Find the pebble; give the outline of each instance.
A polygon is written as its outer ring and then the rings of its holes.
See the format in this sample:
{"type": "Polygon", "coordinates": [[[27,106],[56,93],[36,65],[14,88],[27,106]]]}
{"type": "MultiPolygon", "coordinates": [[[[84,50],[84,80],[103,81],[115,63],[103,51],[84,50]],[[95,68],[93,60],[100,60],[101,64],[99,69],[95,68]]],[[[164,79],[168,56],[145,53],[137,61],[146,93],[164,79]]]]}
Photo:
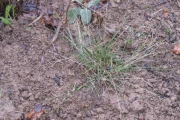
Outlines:
{"type": "Polygon", "coordinates": [[[180,32],[180,28],[176,28],[177,31],[180,32]]]}
{"type": "Polygon", "coordinates": [[[142,102],[138,100],[135,101],[131,104],[130,109],[131,110],[135,112],[139,112],[144,111],[145,108],[142,102]]]}
{"type": "Polygon", "coordinates": [[[126,106],[122,106],[121,108],[120,106],[121,113],[126,114],[129,112],[125,107],[126,106]]]}
{"type": "Polygon", "coordinates": [[[171,36],[169,40],[170,42],[174,42],[176,39],[176,34],[175,34],[171,36]]]}
{"type": "Polygon", "coordinates": [[[133,102],[142,96],[138,95],[140,94],[134,93],[132,93],[128,96],[131,96],[129,98],[129,102],[133,102]]]}
{"type": "Polygon", "coordinates": [[[140,33],[136,33],[136,36],[139,37],[142,35],[140,33]]]}
{"type": "Polygon", "coordinates": [[[170,98],[172,101],[176,101],[177,100],[177,96],[175,95],[171,96],[170,98]]]}
{"type": "Polygon", "coordinates": [[[178,107],[178,103],[176,102],[175,101],[172,105],[172,108],[174,108],[178,107]]]}
{"type": "Polygon", "coordinates": [[[134,91],[139,94],[144,94],[145,90],[143,88],[139,88],[134,91]]]}
{"type": "Polygon", "coordinates": [[[28,91],[24,91],[23,93],[22,91],[22,96],[24,99],[28,99],[30,96],[30,95],[28,91]]]}
{"type": "Polygon", "coordinates": [[[113,8],[114,7],[118,7],[118,6],[117,2],[116,4],[114,0],[110,0],[110,2],[113,8]]]}
{"type": "Polygon", "coordinates": [[[167,21],[171,28],[172,26],[173,28],[173,23],[169,20],[167,20],[167,21]]]}
{"type": "Polygon", "coordinates": [[[176,74],[180,75],[180,70],[178,70],[177,69],[176,74]]]}
{"type": "Polygon", "coordinates": [[[3,31],[7,33],[12,31],[12,28],[9,26],[7,26],[3,28],[3,31]]]}
{"type": "Polygon", "coordinates": [[[101,108],[97,108],[96,111],[98,113],[102,113],[103,111],[103,109],[101,108]]]}
{"type": "Polygon", "coordinates": [[[60,86],[60,76],[57,75],[54,77],[54,81],[58,84],[56,85],[60,86]]]}
{"type": "Polygon", "coordinates": [[[180,12],[174,12],[174,14],[177,18],[178,17],[180,16],[180,12]]]}
{"type": "Polygon", "coordinates": [[[167,98],[165,98],[166,99],[163,99],[164,104],[165,102],[165,106],[170,106],[168,107],[172,106],[172,104],[171,99],[167,98]]]}
{"type": "Polygon", "coordinates": [[[115,3],[120,3],[122,1],[120,0],[114,0],[115,3]]]}
{"type": "Polygon", "coordinates": [[[39,92],[37,93],[36,93],[34,98],[37,99],[40,97],[41,93],[39,92]]]}
{"type": "Polygon", "coordinates": [[[82,113],[79,113],[75,116],[78,118],[80,118],[82,115],[82,113]]]}
{"type": "Polygon", "coordinates": [[[93,111],[91,111],[91,115],[93,116],[98,115],[93,111]]]}

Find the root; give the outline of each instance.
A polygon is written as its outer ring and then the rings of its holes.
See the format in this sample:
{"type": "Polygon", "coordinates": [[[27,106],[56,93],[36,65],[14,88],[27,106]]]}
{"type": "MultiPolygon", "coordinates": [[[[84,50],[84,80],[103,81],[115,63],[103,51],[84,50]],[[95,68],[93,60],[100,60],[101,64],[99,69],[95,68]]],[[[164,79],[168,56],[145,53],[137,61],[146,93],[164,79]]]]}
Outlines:
{"type": "Polygon", "coordinates": [[[37,18],[32,22],[27,26],[32,26],[32,25],[43,17],[44,13],[42,12],[38,18],[37,18]]]}

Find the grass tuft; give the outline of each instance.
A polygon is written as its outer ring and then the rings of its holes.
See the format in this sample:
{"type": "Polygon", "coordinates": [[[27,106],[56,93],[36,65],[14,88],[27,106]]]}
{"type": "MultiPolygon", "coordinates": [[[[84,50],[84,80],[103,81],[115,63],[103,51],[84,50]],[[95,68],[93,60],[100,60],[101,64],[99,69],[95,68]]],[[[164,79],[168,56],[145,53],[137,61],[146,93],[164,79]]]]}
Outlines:
{"type": "MultiPolygon", "coordinates": [[[[89,36],[89,30],[87,33],[88,40],[89,40],[91,44],[89,45],[82,35],[82,34],[88,30],[85,26],[83,33],[80,28],[80,24],[78,22],[78,39],[74,40],[70,31],[69,32],[69,41],[73,47],[77,50],[78,54],[77,57],[82,63],[85,66],[86,70],[87,81],[83,85],[78,87],[77,90],[79,90],[85,86],[89,86],[92,90],[96,89],[97,91],[97,86],[104,84],[107,86],[111,86],[117,91],[119,90],[122,82],[121,80],[122,80],[120,75],[123,75],[120,73],[124,73],[129,71],[138,68],[137,63],[141,61],[146,57],[155,55],[156,45],[154,39],[150,42],[146,43],[145,42],[140,46],[134,50],[130,53],[124,51],[120,48],[117,47],[117,40],[121,37],[117,35],[122,35],[122,33],[119,33],[120,30],[116,33],[112,37],[107,43],[99,42],[102,39],[98,39],[92,38],[93,35],[89,36]],[[99,41],[97,42],[91,42],[93,41],[99,41]],[[91,85],[87,84],[91,83],[91,85]]],[[[132,44],[133,40],[134,39],[129,39],[123,42],[123,44],[132,44]]],[[[99,36],[98,38],[104,38],[100,36],[99,36]]]]}

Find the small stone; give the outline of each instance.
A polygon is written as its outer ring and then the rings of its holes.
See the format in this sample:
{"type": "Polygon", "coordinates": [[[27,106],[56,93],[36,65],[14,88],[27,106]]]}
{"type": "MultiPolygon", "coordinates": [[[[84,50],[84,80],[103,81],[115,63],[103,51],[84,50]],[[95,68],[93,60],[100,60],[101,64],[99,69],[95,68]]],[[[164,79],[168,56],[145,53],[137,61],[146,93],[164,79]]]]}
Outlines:
{"type": "Polygon", "coordinates": [[[180,32],[180,28],[176,28],[177,31],[180,32]]]}
{"type": "Polygon", "coordinates": [[[80,118],[82,115],[82,113],[79,113],[75,116],[78,118],[80,118]]]}
{"type": "Polygon", "coordinates": [[[31,104],[27,101],[26,101],[21,104],[22,108],[29,106],[31,104]]]}
{"type": "Polygon", "coordinates": [[[91,114],[87,113],[86,116],[87,117],[91,117],[91,114]]]}
{"type": "Polygon", "coordinates": [[[12,28],[9,26],[7,26],[3,28],[3,31],[7,33],[10,32],[12,32],[12,28]]]}
{"type": "Polygon", "coordinates": [[[54,81],[58,84],[56,85],[60,86],[60,76],[56,75],[55,74],[54,81]]]}
{"type": "Polygon", "coordinates": [[[120,3],[122,1],[120,0],[114,0],[115,3],[120,3]]]}
{"type": "Polygon", "coordinates": [[[134,101],[131,105],[129,109],[135,112],[141,112],[145,110],[145,108],[142,102],[138,100],[134,101]]]}
{"type": "Polygon", "coordinates": [[[145,91],[143,88],[139,88],[134,91],[139,94],[143,94],[145,91]]]}
{"type": "Polygon", "coordinates": [[[156,18],[157,20],[161,20],[161,18],[159,17],[156,18]]]}
{"type": "Polygon", "coordinates": [[[121,106],[120,109],[121,113],[126,114],[128,113],[128,110],[123,106],[121,106]]]}
{"type": "Polygon", "coordinates": [[[171,36],[169,40],[170,42],[174,42],[176,39],[177,38],[175,34],[171,36]]]}
{"type": "Polygon", "coordinates": [[[177,96],[175,95],[171,96],[170,98],[172,101],[176,101],[177,100],[177,96]]]}
{"type": "Polygon", "coordinates": [[[133,102],[141,97],[139,94],[135,93],[131,93],[129,96],[129,101],[132,102],[133,102]]]}
{"type": "Polygon", "coordinates": [[[98,113],[102,113],[103,111],[103,109],[101,108],[97,108],[96,111],[98,113]]]}
{"type": "Polygon", "coordinates": [[[91,115],[93,116],[97,115],[95,112],[91,111],[91,115]]]}
{"type": "Polygon", "coordinates": [[[53,14],[52,10],[48,9],[47,12],[49,16],[53,15],[53,14]]]}
{"type": "Polygon", "coordinates": [[[140,33],[136,33],[136,36],[139,37],[142,35],[140,33]]]}
{"type": "Polygon", "coordinates": [[[34,98],[37,99],[40,97],[41,93],[39,91],[37,94],[36,93],[34,98]]]}
{"type": "Polygon", "coordinates": [[[170,97],[172,93],[170,91],[166,91],[164,94],[165,97],[170,97]]]}
{"type": "Polygon", "coordinates": [[[171,105],[172,107],[172,103],[170,99],[168,98],[166,98],[162,101],[164,101],[165,105],[170,107],[171,105]]]}
{"type": "Polygon", "coordinates": [[[24,91],[23,93],[22,91],[22,96],[24,99],[28,99],[30,96],[30,95],[28,91],[24,91]]]}
{"type": "Polygon", "coordinates": [[[174,12],[174,14],[177,18],[178,17],[180,16],[180,12],[174,12]]]}
{"type": "Polygon", "coordinates": [[[168,65],[163,65],[162,68],[164,69],[168,69],[169,68],[168,65]]]}
{"type": "Polygon", "coordinates": [[[180,70],[177,70],[176,72],[179,76],[180,74],[180,70]]]}
{"type": "Polygon", "coordinates": [[[98,117],[99,115],[99,120],[101,120],[105,119],[105,114],[99,114],[98,117]]]}
{"type": "Polygon", "coordinates": [[[176,102],[175,101],[172,105],[172,108],[174,108],[178,107],[178,103],[176,102]]]}
{"type": "Polygon", "coordinates": [[[171,21],[167,20],[167,21],[171,28],[172,26],[173,28],[173,23],[171,21]]]}
{"type": "Polygon", "coordinates": [[[150,25],[150,22],[149,21],[145,21],[145,25],[148,26],[150,25]]]}
{"type": "Polygon", "coordinates": [[[33,95],[31,96],[30,96],[29,100],[32,101],[34,101],[35,100],[33,95]]]}
{"type": "Polygon", "coordinates": [[[114,0],[110,0],[110,2],[113,8],[114,7],[118,7],[118,6],[117,2],[116,4],[114,0]]]}

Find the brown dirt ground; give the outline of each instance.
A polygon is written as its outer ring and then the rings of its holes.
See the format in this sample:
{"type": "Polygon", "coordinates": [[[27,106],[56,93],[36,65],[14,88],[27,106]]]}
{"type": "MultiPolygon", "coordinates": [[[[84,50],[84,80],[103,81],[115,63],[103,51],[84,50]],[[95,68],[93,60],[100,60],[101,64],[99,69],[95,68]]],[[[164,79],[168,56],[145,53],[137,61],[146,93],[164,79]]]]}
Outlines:
{"type": "MultiPolygon", "coordinates": [[[[43,120],[124,120],[180,120],[180,56],[172,53],[172,49],[175,44],[180,43],[180,1],[176,0],[126,0],[122,1],[114,0],[110,0],[111,6],[106,10],[107,18],[106,24],[110,29],[115,29],[123,24],[125,13],[128,17],[123,27],[124,30],[129,27],[120,38],[118,42],[121,42],[127,39],[133,39],[133,47],[146,41],[155,40],[159,43],[159,47],[157,50],[158,54],[154,57],[151,56],[143,60],[140,64],[153,67],[160,66],[161,69],[157,70],[151,69],[140,69],[127,73],[129,77],[123,80],[134,85],[122,84],[123,89],[121,93],[115,94],[112,89],[107,89],[99,94],[99,95],[85,87],[78,91],[74,91],[74,86],[82,85],[86,78],[81,75],[83,69],[81,64],[74,57],[74,52],[72,48],[66,40],[60,38],[50,47],[48,47],[54,34],[54,33],[50,31],[42,24],[37,23],[31,28],[25,26],[32,21],[20,16],[18,21],[14,21],[13,26],[6,26],[0,29],[0,120],[23,120],[28,112],[34,109],[34,104],[41,104],[45,112],[40,119],[43,120]],[[60,79],[60,87],[53,79],[58,76],[60,79]],[[163,19],[163,11],[168,10],[168,17],[163,19]],[[136,31],[135,35],[132,31],[136,31]],[[139,37],[142,33],[143,37],[139,37]]],[[[58,7],[54,1],[53,7],[58,7]]]]}

